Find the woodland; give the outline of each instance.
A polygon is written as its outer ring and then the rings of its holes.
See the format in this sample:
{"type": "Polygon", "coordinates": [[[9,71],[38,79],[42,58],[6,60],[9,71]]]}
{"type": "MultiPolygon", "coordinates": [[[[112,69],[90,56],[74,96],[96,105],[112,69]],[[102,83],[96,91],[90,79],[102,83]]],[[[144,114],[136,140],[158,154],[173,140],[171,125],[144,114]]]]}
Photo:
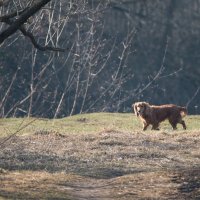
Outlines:
{"type": "Polygon", "coordinates": [[[0,0],[0,117],[36,117],[59,118],[82,113],[101,112],[132,112],[131,104],[136,101],[146,101],[152,104],[161,104],[172,103],[188,107],[189,114],[200,114],[200,66],[200,0],[114,0],[0,0]]]}

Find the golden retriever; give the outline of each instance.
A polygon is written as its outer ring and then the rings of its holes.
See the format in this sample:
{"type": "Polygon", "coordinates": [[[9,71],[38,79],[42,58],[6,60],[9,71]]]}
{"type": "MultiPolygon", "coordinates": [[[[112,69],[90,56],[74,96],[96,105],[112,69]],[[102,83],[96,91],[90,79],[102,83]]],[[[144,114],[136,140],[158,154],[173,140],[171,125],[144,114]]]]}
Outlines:
{"type": "Polygon", "coordinates": [[[144,132],[151,123],[152,127],[152,130],[159,130],[159,126],[160,122],[164,121],[164,120],[168,119],[174,131],[175,130],[177,129],[177,125],[178,123],[182,124],[184,130],[185,128],[186,130],[186,125],[183,119],[182,118],[187,115],[187,111],[186,107],[183,107],[172,104],[160,105],[161,106],[151,105],[146,102],[137,102],[132,105],[133,112],[140,118],[143,123],[143,130],[144,132]]]}

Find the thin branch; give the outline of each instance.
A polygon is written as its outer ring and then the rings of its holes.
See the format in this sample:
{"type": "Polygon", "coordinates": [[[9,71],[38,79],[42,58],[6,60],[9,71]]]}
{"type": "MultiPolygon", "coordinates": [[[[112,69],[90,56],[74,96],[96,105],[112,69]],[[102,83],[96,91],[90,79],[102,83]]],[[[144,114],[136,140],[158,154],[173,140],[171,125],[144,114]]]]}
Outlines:
{"type": "Polygon", "coordinates": [[[131,98],[132,98],[139,95],[149,88],[155,81],[159,79],[164,69],[164,65],[166,57],[166,55],[168,47],[168,40],[169,40],[167,36],[167,40],[166,43],[163,57],[160,69],[158,71],[151,81],[148,82],[143,88],[139,89],[139,91],[131,93],[127,96],[123,98],[119,104],[120,105],[124,102],[130,99],[131,98]]]}
{"type": "Polygon", "coordinates": [[[6,22],[6,20],[7,20],[14,17],[18,16],[23,13],[26,9],[24,9],[24,10],[12,12],[12,13],[1,16],[0,17],[0,22],[6,22]]]}
{"type": "Polygon", "coordinates": [[[0,147],[2,147],[4,143],[11,139],[12,137],[16,135],[21,131],[30,125],[35,121],[38,119],[36,118],[35,118],[29,122],[17,130],[7,137],[0,143],[0,147]]]}
{"type": "MultiPolygon", "coordinates": [[[[53,51],[64,52],[66,49],[56,47],[46,46],[47,45],[43,46],[38,43],[37,42],[33,34],[25,29],[26,28],[22,25],[23,26],[19,27],[19,29],[22,33],[22,34],[30,39],[35,48],[41,51],[53,51]]],[[[0,22],[1,20],[5,20],[2,22],[8,23],[6,24],[12,25],[12,24],[11,20],[5,17],[4,18],[0,18],[0,22]]]]}
{"type": "Polygon", "coordinates": [[[189,105],[197,95],[200,89],[200,86],[199,86],[194,94],[191,99],[190,98],[186,105],[186,107],[187,109],[189,105]]]}
{"type": "Polygon", "coordinates": [[[8,98],[10,92],[14,82],[16,79],[17,74],[18,72],[18,68],[14,75],[10,84],[5,94],[3,99],[1,101],[0,105],[0,109],[2,109],[4,105],[4,103],[5,103],[7,98],[8,98]]]}
{"type": "Polygon", "coordinates": [[[25,29],[22,25],[19,29],[23,34],[25,36],[29,38],[34,46],[36,48],[41,51],[55,51],[64,52],[65,50],[66,49],[56,47],[46,46],[47,45],[43,46],[40,46],[42,45],[38,44],[35,38],[32,33],[29,32],[25,30],[25,29]]]}

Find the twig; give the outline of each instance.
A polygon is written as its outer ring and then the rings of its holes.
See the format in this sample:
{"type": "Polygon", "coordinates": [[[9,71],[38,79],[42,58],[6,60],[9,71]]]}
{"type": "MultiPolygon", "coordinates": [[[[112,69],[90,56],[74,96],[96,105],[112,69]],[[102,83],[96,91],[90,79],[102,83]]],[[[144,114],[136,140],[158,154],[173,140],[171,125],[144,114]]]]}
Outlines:
{"type": "Polygon", "coordinates": [[[191,99],[190,98],[186,105],[186,107],[187,109],[189,105],[194,99],[197,95],[200,89],[200,86],[199,86],[194,94],[191,99]]]}
{"type": "Polygon", "coordinates": [[[0,143],[0,146],[4,146],[2,145],[9,140],[18,133],[27,127],[35,121],[38,119],[36,118],[35,118],[28,123],[23,126],[7,137],[0,143]]]}

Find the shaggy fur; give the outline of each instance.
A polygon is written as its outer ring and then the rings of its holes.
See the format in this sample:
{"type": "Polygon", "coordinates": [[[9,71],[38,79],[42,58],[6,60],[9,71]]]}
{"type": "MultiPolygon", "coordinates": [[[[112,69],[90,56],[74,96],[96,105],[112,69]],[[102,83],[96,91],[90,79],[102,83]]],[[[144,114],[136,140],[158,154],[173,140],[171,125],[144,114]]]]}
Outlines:
{"type": "Polygon", "coordinates": [[[176,105],[170,104],[157,106],[153,105],[148,104],[150,103],[144,102],[137,102],[132,105],[133,111],[141,120],[143,123],[143,130],[144,132],[151,123],[152,127],[152,130],[159,130],[159,126],[160,122],[164,121],[164,120],[168,119],[173,129],[173,130],[177,129],[177,125],[178,123],[182,124],[184,130],[186,127],[184,120],[182,119],[186,114],[187,116],[187,111],[186,107],[181,107],[176,105]]]}

